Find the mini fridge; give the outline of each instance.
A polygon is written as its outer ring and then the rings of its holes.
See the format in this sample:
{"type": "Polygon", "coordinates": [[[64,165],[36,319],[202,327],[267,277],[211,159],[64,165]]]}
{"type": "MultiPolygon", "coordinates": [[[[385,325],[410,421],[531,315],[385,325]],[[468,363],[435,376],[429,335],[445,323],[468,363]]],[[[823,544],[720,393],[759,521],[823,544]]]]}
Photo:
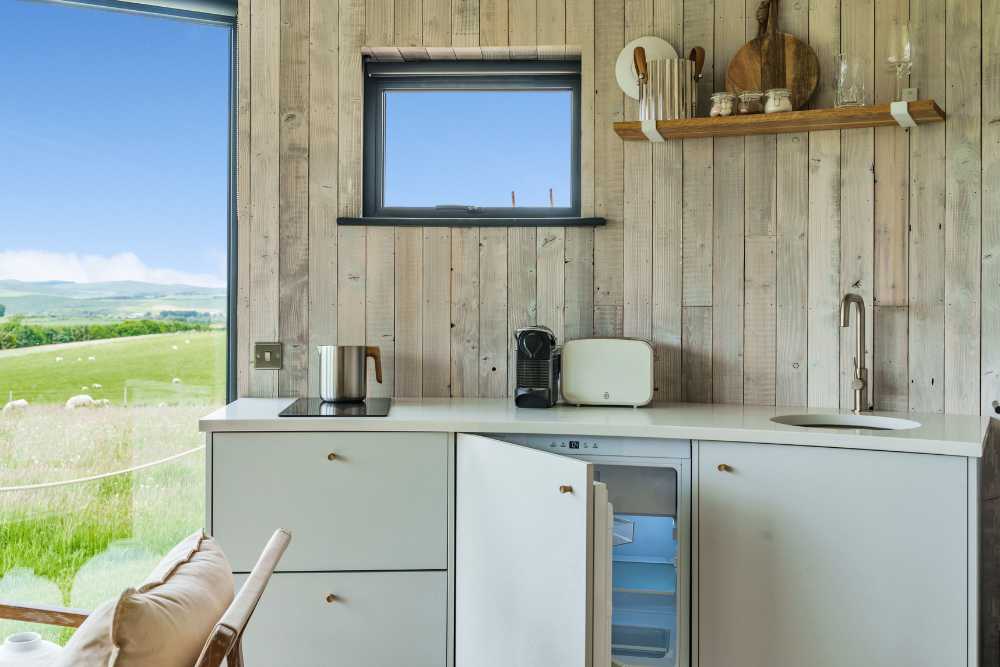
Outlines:
{"type": "MultiPolygon", "coordinates": [[[[607,437],[506,435],[504,440],[586,460],[594,464],[594,482],[605,488],[612,526],[610,545],[610,627],[611,665],[625,667],[688,667],[690,660],[690,503],[691,494],[690,443],[686,441],[607,437]]],[[[608,572],[597,569],[594,578],[607,577],[608,572]]],[[[602,662],[595,649],[595,667],[602,662]]],[[[595,619],[595,628],[600,628],[603,619],[595,619]]],[[[604,502],[604,489],[598,497],[604,502]]],[[[595,514],[602,510],[595,505],[595,514]]]]}

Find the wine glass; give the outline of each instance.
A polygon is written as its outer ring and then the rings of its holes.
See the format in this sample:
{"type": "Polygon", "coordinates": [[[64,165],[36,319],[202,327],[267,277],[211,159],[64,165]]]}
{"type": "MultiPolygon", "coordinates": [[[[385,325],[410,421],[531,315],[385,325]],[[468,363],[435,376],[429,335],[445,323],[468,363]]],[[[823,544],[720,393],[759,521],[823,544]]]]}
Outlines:
{"type": "Polygon", "coordinates": [[[895,70],[896,76],[896,100],[901,100],[906,86],[905,81],[911,74],[912,66],[912,50],[910,24],[906,22],[894,22],[889,30],[887,60],[890,68],[895,70]]]}

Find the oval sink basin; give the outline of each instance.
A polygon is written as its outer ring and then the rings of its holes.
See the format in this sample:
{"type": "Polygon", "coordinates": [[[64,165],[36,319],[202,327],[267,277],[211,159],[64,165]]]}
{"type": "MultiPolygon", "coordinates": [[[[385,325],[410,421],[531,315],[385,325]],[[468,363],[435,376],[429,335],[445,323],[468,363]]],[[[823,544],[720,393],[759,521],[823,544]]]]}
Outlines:
{"type": "Polygon", "coordinates": [[[905,430],[920,427],[920,422],[904,419],[874,415],[836,414],[794,414],[774,417],[770,421],[791,426],[814,428],[847,429],[891,430],[905,430]]]}

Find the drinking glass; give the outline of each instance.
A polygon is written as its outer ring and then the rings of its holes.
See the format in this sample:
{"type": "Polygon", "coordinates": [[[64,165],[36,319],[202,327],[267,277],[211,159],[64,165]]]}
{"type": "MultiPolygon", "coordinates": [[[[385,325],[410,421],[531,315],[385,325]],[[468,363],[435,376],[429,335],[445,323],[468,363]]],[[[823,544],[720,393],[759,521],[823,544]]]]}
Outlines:
{"type": "Polygon", "coordinates": [[[837,71],[835,104],[836,108],[849,107],[859,107],[865,105],[865,69],[863,59],[841,53],[838,57],[838,67],[837,71]]]}
{"type": "Polygon", "coordinates": [[[907,87],[906,82],[912,71],[912,49],[910,24],[906,22],[894,22],[890,27],[887,42],[888,49],[887,54],[887,59],[890,69],[894,69],[896,76],[896,89],[895,100],[901,100],[903,96],[903,91],[907,87]]]}

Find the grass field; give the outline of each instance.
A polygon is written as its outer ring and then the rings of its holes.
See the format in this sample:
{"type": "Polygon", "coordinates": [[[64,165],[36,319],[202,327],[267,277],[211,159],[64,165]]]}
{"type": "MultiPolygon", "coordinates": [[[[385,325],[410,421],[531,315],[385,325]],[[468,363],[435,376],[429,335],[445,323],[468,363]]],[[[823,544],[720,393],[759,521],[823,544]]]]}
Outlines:
{"type": "MultiPolygon", "coordinates": [[[[89,609],[142,581],[174,543],[204,525],[204,451],[198,451],[171,462],[137,472],[38,490],[11,490],[11,487],[70,480],[126,469],[199,447],[204,442],[197,430],[197,419],[225,401],[225,332],[221,330],[148,336],[0,351],[0,406],[10,398],[29,400],[29,407],[0,414],[0,598],[89,609]],[[69,397],[83,393],[112,402],[108,407],[68,410],[63,406],[69,397]]],[[[72,634],[70,630],[0,621],[0,639],[17,630],[34,629],[61,644],[72,634]]]]}
{"type": "Polygon", "coordinates": [[[96,399],[107,399],[117,405],[123,404],[127,394],[128,405],[202,405],[223,403],[225,396],[226,335],[222,329],[206,332],[187,332],[0,351],[0,405],[10,399],[25,399],[32,403],[64,404],[70,396],[87,393],[96,399]]]}

